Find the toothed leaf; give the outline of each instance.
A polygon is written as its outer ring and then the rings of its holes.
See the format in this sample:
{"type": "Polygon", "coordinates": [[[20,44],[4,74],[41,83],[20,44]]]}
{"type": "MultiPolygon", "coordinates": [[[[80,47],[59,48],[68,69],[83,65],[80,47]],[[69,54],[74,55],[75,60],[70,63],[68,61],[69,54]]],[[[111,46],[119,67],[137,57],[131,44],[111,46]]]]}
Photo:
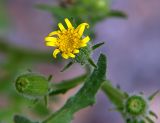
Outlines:
{"type": "Polygon", "coordinates": [[[102,54],[101,54],[98,61],[97,65],[97,69],[96,67],[93,72],[86,80],[83,87],[81,88],[77,94],[69,99],[66,103],[60,110],[53,114],[46,120],[42,123],[70,123],[72,121],[74,113],[75,113],[80,110],[86,107],[94,104],[95,102],[95,96],[100,87],[103,82],[105,78],[106,72],[106,57],[102,54]]]}

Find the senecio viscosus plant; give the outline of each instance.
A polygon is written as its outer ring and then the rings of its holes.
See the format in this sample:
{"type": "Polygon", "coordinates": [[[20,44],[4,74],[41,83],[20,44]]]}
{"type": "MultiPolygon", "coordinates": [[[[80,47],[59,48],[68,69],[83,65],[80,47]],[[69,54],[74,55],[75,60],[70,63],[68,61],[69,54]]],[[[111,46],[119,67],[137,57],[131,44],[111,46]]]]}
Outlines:
{"type": "Polygon", "coordinates": [[[59,30],[54,31],[48,34],[45,38],[45,44],[50,47],[54,47],[53,56],[55,59],[58,56],[68,60],[68,64],[60,71],[64,71],[70,67],[75,63],[78,63],[83,66],[87,70],[84,74],[75,78],[61,82],[57,84],[50,82],[52,78],[51,76],[47,77],[36,73],[30,72],[21,75],[16,79],[15,84],[16,90],[22,95],[31,99],[36,100],[44,100],[44,105],[48,105],[48,99],[52,96],[59,94],[64,93],[73,88],[81,84],[84,84],[81,88],[74,96],[70,97],[64,105],[58,111],[51,114],[45,120],[39,121],[34,122],[27,118],[23,116],[17,115],[14,116],[14,122],[17,123],[71,123],[73,119],[75,113],[84,108],[91,106],[95,103],[95,96],[100,88],[115,106],[115,110],[121,113],[125,123],[154,123],[153,117],[158,118],[156,114],[150,109],[150,102],[158,92],[158,90],[147,98],[143,93],[133,94],[129,94],[123,91],[119,88],[113,86],[106,76],[107,62],[106,56],[103,54],[99,54],[99,58],[97,64],[95,64],[91,57],[92,54],[95,49],[100,48],[104,43],[100,43],[93,45],[93,42],[89,41],[91,40],[90,36],[84,34],[86,28],[90,28],[88,23],[82,23],[78,26],[74,27],[70,20],[67,18],[64,19],[66,26],[61,23],[58,24],[59,30]]]}

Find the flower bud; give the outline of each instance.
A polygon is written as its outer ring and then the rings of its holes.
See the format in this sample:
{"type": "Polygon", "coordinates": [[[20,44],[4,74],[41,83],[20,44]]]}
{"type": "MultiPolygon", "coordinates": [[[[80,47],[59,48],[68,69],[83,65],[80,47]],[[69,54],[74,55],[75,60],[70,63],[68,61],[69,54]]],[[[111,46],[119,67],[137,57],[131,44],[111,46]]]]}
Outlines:
{"type": "Polygon", "coordinates": [[[49,86],[48,85],[48,80],[44,77],[43,76],[32,73],[27,73],[29,74],[25,74],[20,76],[16,79],[15,85],[16,89],[19,93],[29,97],[34,98],[41,97],[47,95],[48,93],[49,86]]]}
{"type": "Polygon", "coordinates": [[[140,94],[136,95],[132,95],[128,97],[124,104],[124,110],[122,112],[123,115],[126,120],[126,123],[146,123],[150,122],[154,123],[154,121],[149,117],[153,117],[157,118],[157,115],[152,111],[151,111],[149,103],[149,100],[142,95],[138,95],[140,94]],[[146,122],[147,121],[149,122],[146,122]]]}
{"type": "Polygon", "coordinates": [[[126,107],[126,112],[131,115],[135,115],[136,116],[145,114],[147,109],[147,102],[144,100],[145,99],[140,96],[134,95],[130,97],[129,97],[127,101],[126,100],[126,105],[125,109],[126,107]]]}

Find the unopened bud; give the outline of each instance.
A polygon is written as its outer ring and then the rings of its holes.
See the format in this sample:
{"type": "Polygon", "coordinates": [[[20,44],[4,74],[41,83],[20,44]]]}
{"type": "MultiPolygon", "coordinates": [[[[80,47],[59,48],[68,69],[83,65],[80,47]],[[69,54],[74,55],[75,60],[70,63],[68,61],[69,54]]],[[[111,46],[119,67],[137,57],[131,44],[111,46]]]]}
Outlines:
{"type": "Polygon", "coordinates": [[[144,99],[140,96],[135,95],[130,97],[129,97],[127,101],[126,102],[126,112],[127,112],[132,115],[135,115],[136,116],[145,114],[147,109],[147,104],[145,99],[144,99]]]}
{"type": "Polygon", "coordinates": [[[26,95],[24,96],[28,96],[32,98],[37,97],[35,98],[47,95],[48,93],[49,86],[48,85],[48,80],[43,76],[31,73],[27,73],[29,74],[25,74],[18,77],[15,83],[16,90],[21,94],[26,95]]]}

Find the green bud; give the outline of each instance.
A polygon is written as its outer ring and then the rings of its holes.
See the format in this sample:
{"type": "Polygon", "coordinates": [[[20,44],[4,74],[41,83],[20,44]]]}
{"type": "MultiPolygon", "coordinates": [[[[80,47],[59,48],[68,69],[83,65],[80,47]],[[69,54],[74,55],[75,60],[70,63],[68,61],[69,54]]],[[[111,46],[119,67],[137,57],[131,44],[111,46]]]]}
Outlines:
{"type": "Polygon", "coordinates": [[[16,89],[19,93],[32,98],[38,98],[36,97],[46,96],[48,93],[49,88],[48,84],[48,80],[43,76],[32,73],[27,73],[29,74],[25,74],[20,76],[16,79],[15,85],[16,89]]]}
{"type": "Polygon", "coordinates": [[[108,80],[102,85],[102,89],[111,101],[115,106],[115,109],[119,112],[120,112],[123,117],[125,121],[125,123],[154,123],[154,121],[152,119],[153,117],[157,119],[158,117],[158,115],[151,110],[150,107],[150,102],[155,96],[159,91],[157,91],[152,94],[148,97],[144,96],[142,92],[139,94],[131,95],[124,92],[118,88],[113,87],[113,86],[108,80]]]}
{"type": "Polygon", "coordinates": [[[158,118],[156,114],[150,110],[149,104],[149,100],[146,98],[142,96],[144,95],[131,95],[133,96],[129,96],[125,102],[124,105],[124,111],[122,111],[122,113],[124,117],[125,120],[126,118],[126,123],[149,123],[145,121],[148,121],[151,123],[154,123],[150,117],[151,116],[155,116],[153,117],[158,118]]]}
{"type": "Polygon", "coordinates": [[[135,115],[136,116],[144,114],[146,112],[147,106],[146,100],[144,99],[140,96],[135,95],[130,97],[129,97],[127,101],[126,102],[126,112],[130,114],[131,115],[135,115]]]}

